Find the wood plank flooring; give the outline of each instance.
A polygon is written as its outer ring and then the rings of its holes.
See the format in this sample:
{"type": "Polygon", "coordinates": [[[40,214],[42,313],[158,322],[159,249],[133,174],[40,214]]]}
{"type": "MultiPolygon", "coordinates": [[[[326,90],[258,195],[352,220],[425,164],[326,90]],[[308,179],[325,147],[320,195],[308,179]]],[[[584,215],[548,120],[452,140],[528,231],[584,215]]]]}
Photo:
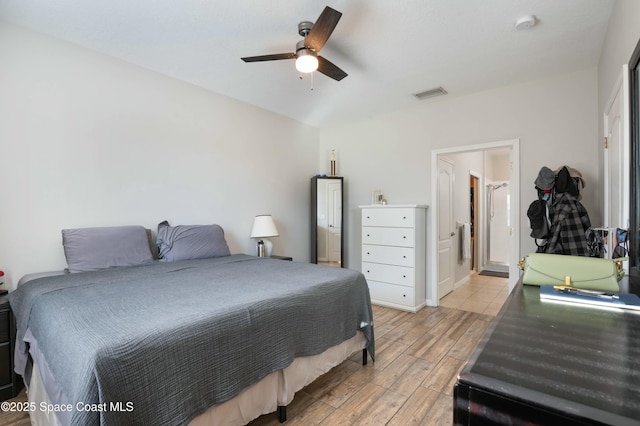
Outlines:
{"type": "MultiPolygon", "coordinates": [[[[361,353],[356,354],[296,394],[294,401],[287,408],[287,425],[432,425],[452,425],[453,387],[459,373],[494,317],[490,315],[446,307],[426,308],[414,314],[378,306],[374,306],[376,349],[376,362],[361,366],[361,353]]],[[[261,417],[251,422],[250,426],[279,426],[277,415],[273,413],[261,417]]]]}
{"type": "MultiPolygon", "coordinates": [[[[414,314],[378,306],[373,306],[375,325],[376,351],[376,362],[362,367],[360,351],[296,394],[294,401],[287,408],[287,425],[320,425],[324,426],[341,425],[452,425],[453,386],[459,373],[497,312],[495,297],[485,302],[487,307],[475,306],[470,310],[462,310],[469,306],[451,307],[442,305],[437,308],[427,307],[414,314]],[[488,304],[493,304],[493,309],[488,309],[488,304]]],[[[28,414],[0,413],[0,424],[15,426],[29,425],[28,414]]],[[[280,424],[276,413],[270,413],[252,421],[249,426],[275,426],[280,424]]],[[[482,285],[486,291],[507,281],[493,278],[492,285],[482,285]]],[[[15,400],[26,401],[24,390],[15,400]]],[[[459,292],[466,298],[469,290],[459,292]]],[[[479,283],[472,280],[471,289],[479,283]]]]}

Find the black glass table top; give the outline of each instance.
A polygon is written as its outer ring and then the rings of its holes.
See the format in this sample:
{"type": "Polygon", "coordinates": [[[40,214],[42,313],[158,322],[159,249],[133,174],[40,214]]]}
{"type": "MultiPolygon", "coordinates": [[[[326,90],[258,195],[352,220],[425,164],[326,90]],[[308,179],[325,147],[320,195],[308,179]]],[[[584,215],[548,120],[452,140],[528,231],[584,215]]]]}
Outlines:
{"type": "Polygon", "coordinates": [[[479,387],[508,397],[567,412],[577,416],[596,420],[608,424],[640,424],[640,312],[559,303],[539,299],[539,287],[518,284],[494,323],[492,331],[488,332],[460,376],[459,382],[479,387]]]}

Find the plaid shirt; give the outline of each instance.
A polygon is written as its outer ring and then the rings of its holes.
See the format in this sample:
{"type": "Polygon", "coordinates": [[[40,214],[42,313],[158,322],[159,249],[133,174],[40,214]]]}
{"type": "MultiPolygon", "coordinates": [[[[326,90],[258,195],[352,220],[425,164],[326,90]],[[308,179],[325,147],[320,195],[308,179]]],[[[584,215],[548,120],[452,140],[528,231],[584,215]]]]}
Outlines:
{"type": "Polygon", "coordinates": [[[565,192],[557,194],[550,209],[551,228],[550,231],[551,236],[548,240],[549,245],[546,249],[546,253],[569,255],[589,256],[586,238],[586,232],[590,225],[590,220],[587,212],[583,205],[579,202],[575,196],[565,192]]]}

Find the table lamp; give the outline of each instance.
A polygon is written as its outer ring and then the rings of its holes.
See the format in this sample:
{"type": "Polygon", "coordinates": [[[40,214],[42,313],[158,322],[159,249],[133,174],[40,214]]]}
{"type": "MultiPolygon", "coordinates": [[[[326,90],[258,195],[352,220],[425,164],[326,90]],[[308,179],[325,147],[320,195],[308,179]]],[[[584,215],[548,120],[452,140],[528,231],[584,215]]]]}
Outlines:
{"type": "Polygon", "coordinates": [[[251,238],[258,238],[257,249],[258,256],[263,257],[271,257],[272,251],[272,243],[266,238],[280,236],[271,215],[259,215],[255,217],[253,227],[251,234],[251,238]],[[262,244],[263,250],[259,249],[262,244]]]}

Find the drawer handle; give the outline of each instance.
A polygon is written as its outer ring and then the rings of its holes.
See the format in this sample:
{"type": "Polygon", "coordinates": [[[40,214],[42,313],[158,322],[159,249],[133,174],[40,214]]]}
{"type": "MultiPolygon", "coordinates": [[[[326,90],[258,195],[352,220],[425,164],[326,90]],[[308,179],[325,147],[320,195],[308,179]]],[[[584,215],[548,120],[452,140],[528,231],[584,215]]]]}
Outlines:
{"type": "Polygon", "coordinates": [[[370,216],[367,216],[367,219],[370,219],[370,216]]]}
{"type": "Polygon", "coordinates": [[[403,275],[403,278],[406,278],[406,275],[403,275]]]}
{"type": "Polygon", "coordinates": [[[403,255],[403,258],[406,259],[406,255],[403,255]]]}
{"type": "Polygon", "coordinates": [[[406,216],[403,216],[403,219],[406,219],[406,216]]]}
{"type": "Polygon", "coordinates": [[[403,235],[403,239],[406,239],[408,237],[404,236],[403,235]]]}
{"type": "Polygon", "coordinates": [[[367,234],[367,237],[371,236],[369,235],[371,234],[367,234]]]}
{"type": "Polygon", "coordinates": [[[370,273],[370,270],[367,270],[367,273],[370,273]]]}
{"type": "Polygon", "coordinates": [[[403,294],[403,297],[406,298],[406,294],[403,294]]]}
{"type": "Polygon", "coordinates": [[[371,252],[367,252],[367,255],[371,254],[369,253],[371,252]]]}

